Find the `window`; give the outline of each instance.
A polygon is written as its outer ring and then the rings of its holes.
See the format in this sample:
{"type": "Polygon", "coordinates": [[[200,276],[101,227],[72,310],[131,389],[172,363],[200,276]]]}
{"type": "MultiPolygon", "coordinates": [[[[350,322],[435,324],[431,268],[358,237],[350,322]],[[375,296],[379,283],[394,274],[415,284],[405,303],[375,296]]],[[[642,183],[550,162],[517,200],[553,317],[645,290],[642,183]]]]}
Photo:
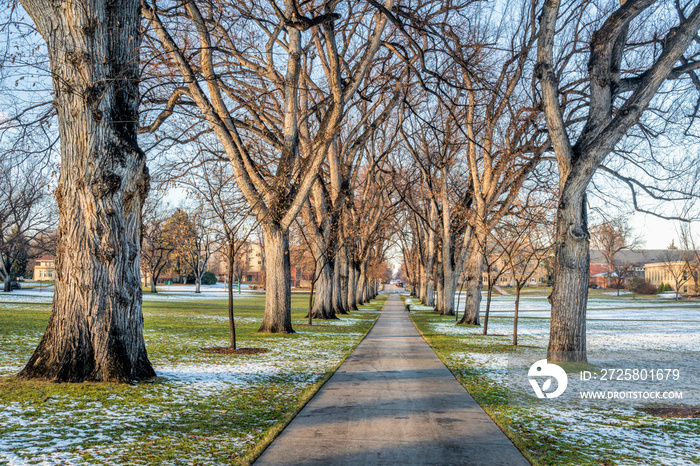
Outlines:
{"type": "Polygon", "coordinates": [[[261,264],[261,261],[256,262],[259,264],[261,264]]]}

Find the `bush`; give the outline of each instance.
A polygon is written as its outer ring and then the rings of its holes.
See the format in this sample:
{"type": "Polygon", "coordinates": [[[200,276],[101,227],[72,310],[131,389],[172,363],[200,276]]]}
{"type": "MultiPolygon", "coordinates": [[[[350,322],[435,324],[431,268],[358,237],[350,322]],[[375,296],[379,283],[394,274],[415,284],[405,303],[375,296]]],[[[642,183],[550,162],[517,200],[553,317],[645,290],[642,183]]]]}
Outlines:
{"type": "Polygon", "coordinates": [[[657,287],[649,283],[645,282],[643,282],[639,287],[637,291],[636,292],[640,294],[656,294],[657,292],[657,287]]]}
{"type": "Polygon", "coordinates": [[[630,280],[629,285],[629,290],[633,292],[638,292],[638,291],[642,285],[646,283],[644,279],[635,276],[630,280]]]}
{"type": "Polygon", "coordinates": [[[201,284],[206,285],[213,285],[217,283],[217,279],[214,273],[210,271],[206,271],[203,275],[201,280],[201,284]]]}
{"type": "Polygon", "coordinates": [[[674,291],[670,284],[664,283],[662,282],[659,286],[657,290],[657,293],[660,294],[667,291],[674,291]]]}

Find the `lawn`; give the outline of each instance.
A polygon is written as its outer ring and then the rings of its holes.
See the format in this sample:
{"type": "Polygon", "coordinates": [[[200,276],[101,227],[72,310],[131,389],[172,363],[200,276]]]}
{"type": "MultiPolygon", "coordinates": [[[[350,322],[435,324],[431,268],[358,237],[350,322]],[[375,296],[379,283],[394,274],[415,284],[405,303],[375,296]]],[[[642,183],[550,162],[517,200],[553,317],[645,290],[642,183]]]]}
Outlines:
{"type": "Polygon", "coordinates": [[[262,321],[264,296],[237,296],[235,302],[239,347],[270,348],[268,353],[256,355],[223,355],[203,353],[200,348],[228,345],[227,300],[204,295],[146,296],[144,303],[144,333],[150,358],[158,375],[156,380],[135,385],[122,385],[106,383],[64,384],[19,381],[13,376],[27,361],[42,335],[49,317],[50,299],[49,295],[29,292],[0,295],[0,464],[247,464],[255,458],[352,351],[371,328],[387,296],[381,296],[359,311],[335,321],[317,322],[311,327],[304,326],[308,294],[294,294],[292,298],[294,335],[272,335],[255,333],[262,321]]]}
{"type": "MultiPolygon", "coordinates": [[[[650,415],[640,410],[650,405],[640,402],[626,403],[611,401],[571,405],[563,403],[549,405],[545,402],[535,407],[513,403],[507,380],[509,358],[527,352],[538,351],[545,355],[549,330],[549,308],[545,296],[529,296],[522,299],[519,338],[522,348],[511,347],[514,297],[500,296],[494,299],[489,329],[492,335],[481,336],[482,328],[473,326],[455,326],[453,317],[442,317],[421,306],[412,306],[411,318],[429,343],[460,382],[492,417],[533,464],[541,465],[560,464],[581,465],[643,464],[647,465],[700,464],[700,418],[663,418],[650,415]]],[[[700,344],[700,304],[693,302],[674,303],[651,299],[642,300],[604,295],[599,295],[590,299],[588,311],[588,348],[591,353],[609,351],[636,351],[649,357],[662,356],[695,367],[697,377],[698,351],[700,344]]],[[[697,406],[697,398],[683,401],[697,406]]]]}

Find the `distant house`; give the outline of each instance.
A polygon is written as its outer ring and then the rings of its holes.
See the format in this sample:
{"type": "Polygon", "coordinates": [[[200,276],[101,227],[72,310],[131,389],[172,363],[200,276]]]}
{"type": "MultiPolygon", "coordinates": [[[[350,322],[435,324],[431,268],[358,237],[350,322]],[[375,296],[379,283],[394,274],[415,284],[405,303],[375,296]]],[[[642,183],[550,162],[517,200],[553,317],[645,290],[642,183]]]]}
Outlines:
{"type": "MultiPolygon", "coordinates": [[[[503,271],[495,284],[495,285],[503,287],[516,287],[516,280],[506,261],[503,257],[492,259],[492,273],[497,275],[498,271],[503,271]]],[[[536,265],[536,266],[525,286],[541,286],[546,282],[549,277],[549,273],[543,261],[542,261],[536,265]]],[[[482,275],[482,282],[484,287],[486,287],[488,283],[489,277],[485,266],[482,275]]],[[[494,252],[493,257],[498,257],[494,252]]],[[[532,270],[530,266],[527,270],[532,270]]]]}
{"type": "Polygon", "coordinates": [[[605,287],[607,282],[607,275],[608,269],[607,264],[601,264],[591,263],[589,267],[590,278],[589,279],[589,285],[596,285],[601,287],[605,287]]]}
{"type": "Polygon", "coordinates": [[[37,264],[34,268],[33,279],[36,281],[55,281],[56,277],[55,261],[55,257],[51,256],[44,256],[37,259],[37,264]]]}
{"type": "MultiPolygon", "coordinates": [[[[615,254],[615,266],[629,265],[633,266],[634,273],[626,277],[625,284],[633,277],[644,278],[651,283],[646,274],[646,268],[648,264],[657,264],[662,262],[668,250],[662,249],[640,249],[636,250],[624,249],[615,254]]],[[[608,263],[602,252],[593,248],[590,252],[590,265],[589,271],[590,275],[589,282],[591,285],[595,284],[603,287],[607,286],[608,263]]],[[[613,270],[610,275],[613,278],[617,276],[613,270]]]]}
{"type": "Polygon", "coordinates": [[[260,282],[262,279],[264,265],[263,260],[263,251],[261,243],[251,242],[246,245],[245,261],[247,265],[243,274],[242,282],[260,282]]]}
{"type": "Polygon", "coordinates": [[[668,262],[649,264],[645,265],[645,278],[647,282],[657,287],[662,283],[668,284],[676,291],[683,293],[688,293],[692,286],[691,280],[689,278],[690,273],[684,271],[687,265],[685,261],[668,262]],[[676,281],[681,277],[686,277],[680,284],[676,281]]]}
{"type": "MultiPolygon", "coordinates": [[[[235,270],[234,277],[239,276],[242,283],[259,283],[263,280],[264,270],[264,253],[262,245],[256,242],[247,242],[239,251],[236,257],[235,270]]],[[[225,282],[228,275],[228,258],[220,251],[213,254],[210,260],[210,267],[212,272],[215,273],[220,281],[225,282]]]]}

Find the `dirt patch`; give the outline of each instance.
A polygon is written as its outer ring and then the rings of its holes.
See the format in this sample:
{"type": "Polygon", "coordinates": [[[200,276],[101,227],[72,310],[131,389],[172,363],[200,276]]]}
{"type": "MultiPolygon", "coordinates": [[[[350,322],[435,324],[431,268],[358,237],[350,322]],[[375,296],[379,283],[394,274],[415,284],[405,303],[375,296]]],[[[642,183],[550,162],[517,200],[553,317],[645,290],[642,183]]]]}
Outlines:
{"type": "Polygon", "coordinates": [[[206,348],[202,348],[203,352],[216,354],[235,355],[252,355],[265,353],[271,351],[266,348],[240,348],[234,349],[230,347],[208,347],[206,348]]]}
{"type": "Polygon", "coordinates": [[[669,418],[700,418],[700,406],[680,405],[671,405],[667,406],[661,406],[644,408],[640,408],[639,410],[658,417],[669,418]]]}

